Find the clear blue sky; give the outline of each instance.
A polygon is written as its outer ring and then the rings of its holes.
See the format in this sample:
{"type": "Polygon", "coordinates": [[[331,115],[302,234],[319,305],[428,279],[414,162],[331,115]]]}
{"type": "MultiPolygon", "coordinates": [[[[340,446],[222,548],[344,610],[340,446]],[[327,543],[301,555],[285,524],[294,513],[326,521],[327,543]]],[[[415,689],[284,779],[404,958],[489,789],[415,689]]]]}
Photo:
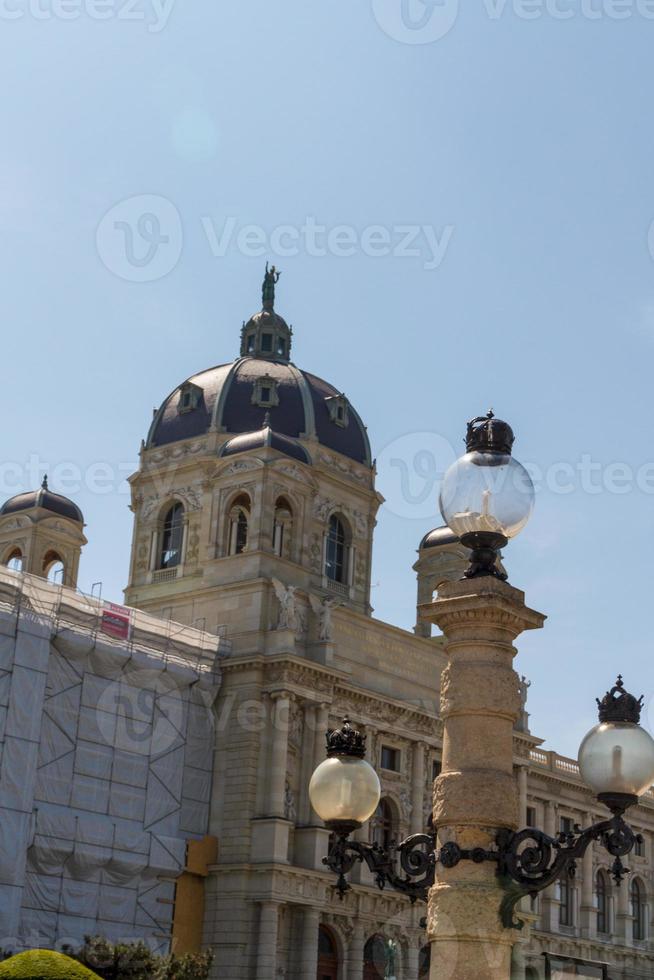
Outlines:
{"type": "Polygon", "coordinates": [[[570,755],[595,718],[593,705],[618,672],[650,702],[654,693],[651,632],[654,483],[651,397],[654,344],[654,264],[647,243],[654,210],[652,114],[654,24],[644,5],[597,0],[549,0],[531,20],[516,0],[474,0],[425,6],[420,0],[352,0],[218,3],[211,0],[138,0],[2,0],[0,7],[2,214],[0,304],[5,413],[1,448],[3,495],[31,484],[47,464],[53,487],[71,493],[85,510],[90,541],[82,563],[81,586],[103,579],[105,596],[120,598],[128,569],[131,517],[119,476],[133,469],[154,408],[183,377],[236,356],[241,321],[257,309],[265,256],[283,268],[277,307],[295,326],[294,360],[344,389],[368,424],[387,504],[376,535],[373,602],[378,616],[409,628],[414,623],[415,585],[411,568],[422,533],[439,523],[429,447],[460,447],[466,420],[492,405],[517,431],[516,455],[547,474],[532,522],[505,555],[512,580],[549,619],[543,632],[521,639],[518,668],[530,677],[533,730],[570,755]],[[105,494],[89,486],[98,462],[118,474],[105,494]],[[64,480],[63,462],[84,474],[81,490],[64,480]],[[323,225],[333,234],[325,247],[306,227],[323,225]],[[571,492],[553,492],[557,480],[571,492]]]}

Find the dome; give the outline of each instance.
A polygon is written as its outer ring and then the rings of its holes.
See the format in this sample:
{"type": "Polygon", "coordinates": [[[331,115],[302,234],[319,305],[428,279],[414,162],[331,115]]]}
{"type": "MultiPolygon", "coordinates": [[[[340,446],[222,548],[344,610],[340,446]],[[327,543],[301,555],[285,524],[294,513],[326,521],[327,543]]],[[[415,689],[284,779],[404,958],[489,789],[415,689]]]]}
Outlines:
{"type": "Polygon", "coordinates": [[[422,540],[419,546],[419,550],[456,545],[460,543],[460,539],[456,536],[448,526],[442,526],[427,533],[422,540]]]}
{"type": "MultiPolygon", "coordinates": [[[[241,435],[261,433],[264,416],[268,412],[269,427],[277,437],[316,439],[321,445],[364,465],[371,465],[370,447],[365,427],[346,397],[328,382],[295,366],[290,360],[292,330],[273,308],[274,286],[279,276],[275,269],[267,270],[264,285],[264,302],[262,310],[243,325],[241,333],[241,356],[233,362],[213,367],[189,378],[170,394],[155,414],[146,443],[147,448],[160,447],[213,432],[241,435]]],[[[297,454],[297,446],[290,455],[297,454]]]]}
{"type": "Polygon", "coordinates": [[[36,508],[44,509],[58,516],[66,518],[79,523],[84,524],[83,514],[78,506],[67,497],[50,491],[48,487],[47,477],[45,477],[39,490],[19,494],[7,500],[0,510],[0,517],[36,508]]]}

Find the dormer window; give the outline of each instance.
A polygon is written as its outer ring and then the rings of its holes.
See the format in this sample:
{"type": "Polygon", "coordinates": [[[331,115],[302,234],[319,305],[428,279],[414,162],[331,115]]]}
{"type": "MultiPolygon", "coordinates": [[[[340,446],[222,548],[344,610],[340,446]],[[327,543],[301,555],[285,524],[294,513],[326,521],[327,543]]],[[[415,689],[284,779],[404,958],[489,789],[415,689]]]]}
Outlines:
{"type": "Polygon", "coordinates": [[[337,425],[344,428],[348,426],[349,422],[349,403],[344,395],[327,397],[325,401],[329,412],[331,421],[337,425]]]}
{"type": "Polygon", "coordinates": [[[263,353],[271,353],[273,350],[273,335],[270,333],[262,333],[261,338],[261,349],[263,353]]]}
{"type": "Polygon", "coordinates": [[[203,392],[201,388],[190,382],[186,382],[180,390],[180,395],[178,405],[178,410],[179,414],[184,414],[192,411],[198,408],[201,404],[203,392]]]}
{"type": "Polygon", "coordinates": [[[277,387],[277,382],[270,375],[264,375],[256,380],[253,389],[251,403],[264,408],[276,407],[279,403],[277,387]]]}

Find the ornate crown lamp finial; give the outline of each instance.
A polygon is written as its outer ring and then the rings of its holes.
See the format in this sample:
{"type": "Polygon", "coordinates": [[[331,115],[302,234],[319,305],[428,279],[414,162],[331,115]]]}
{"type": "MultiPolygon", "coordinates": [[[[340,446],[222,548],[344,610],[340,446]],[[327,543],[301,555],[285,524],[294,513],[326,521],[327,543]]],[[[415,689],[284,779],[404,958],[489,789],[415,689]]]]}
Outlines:
{"type": "Polygon", "coordinates": [[[642,709],[644,702],[644,695],[637,699],[625,690],[622,675],[619,675],[615,685],[607,692],[602,700],[596,699],[599,711],[599,719],[601,723],[626,723],[639,724],[642,709]]]}
{"type": "Polygon", "coordinates": [[[262,289],[262,293],[263,309],[272,311],[274,307],[275,295],[275,287],[281,275],[274,265],[269,268],[269,264],[266,262],[266,269],[262,289]]]}
{"type": "Polygon", "coordinates": [[[342,729],[330,729],[326,736],[327,754],[328,758],[336,756],[346,756],[363,759],[366,752],[366,736],[355,729],[351,726],[349,718],[345,716],[342,729]]]}
{"type": "Polygon", "coordinates": [[[495,452],[507,455],[511,455],[515,437],[512,429],[508,423],[496,418],[492,408],[485,416],[475,418],[468,423],[466,439],[466,447],[468,452],[495,452]]]}

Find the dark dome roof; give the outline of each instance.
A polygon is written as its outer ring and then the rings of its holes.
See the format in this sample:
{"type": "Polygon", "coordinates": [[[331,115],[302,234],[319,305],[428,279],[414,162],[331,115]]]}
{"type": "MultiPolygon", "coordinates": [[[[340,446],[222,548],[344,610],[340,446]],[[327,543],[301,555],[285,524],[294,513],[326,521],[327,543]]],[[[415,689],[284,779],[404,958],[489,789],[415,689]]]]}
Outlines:
{"type": "Polygon", "coordinates": [[[218,366],[195,375],[172,392],[155,415],[147,440],[147,448],[163,446],[214,431],[240,434],[261,431],[263,412],[270,412],[270,425],[276,434],[295,439],[314,436],[324,446],[363,464],[371,465],[370,446],[365,428],[359,416],[348,402],[344,418],[337,422],[332,417],[329,400],[342,397],[336,388],[316,376],[300,370],[291,362],[245,355],[231,363],[218,366]],[[270,405],[264,408],[256,395],[257,383],[269,381],[274,392],[270,405]],[[192,385],[196,398],[195,408],[180,411],[183,389],[192,385]]]}
{"type": "Polygon", "coordinates": [[[39,490],[19,494],[7,500],[0,510],[0,516],[6,516],[10,514],[35,508],[41,508],[57,515],[84,524],[83,515],[79,507],[67,497],[57,494],[49,490],[46,478],[39,490]]]}
{"type": "Polygon", "coordinates": [[[290,360],[293,330],[274,309],[275,289],[281,274],[276,268],[266,266],[262,290],[262,310],[243,324],[241,331],[240,357],[231,363],[212,368],[193,376],[172,392],[155,415],[147,440],[147,448],[158,447],[199,436],[211,431],[236,435],[250,434],[251,442],[230,440],[222,455],[246,451],[244,447],[253,448],[261,433],[264,412],[268,412],[269,425],[281,451],[300,459],[309,461],[308,454],[292,441],[300,438],[315,439],[325,447],[371,467],[370,447],[365,427],[358,415],[341,392],[320,378],[298,369],[290,360]]]}
{"type": "Polygon", "coordinates": [[[422,540],[419,546],[419,550],[438,547],[451,546],[460,543],[460,540],[448,526],[442,526],[427,533],[422,540]]]}
{"type": "Polygon", "coordinates": [[[264,447],[270,447],[292,458],[304,463],[310,464],[311,460],[307,451],[296,441],[271,429],[266,418],[263,426],[260,430],[236,436],[223,445],[220,451],[220,457],[226,457],[264,447]]]}

